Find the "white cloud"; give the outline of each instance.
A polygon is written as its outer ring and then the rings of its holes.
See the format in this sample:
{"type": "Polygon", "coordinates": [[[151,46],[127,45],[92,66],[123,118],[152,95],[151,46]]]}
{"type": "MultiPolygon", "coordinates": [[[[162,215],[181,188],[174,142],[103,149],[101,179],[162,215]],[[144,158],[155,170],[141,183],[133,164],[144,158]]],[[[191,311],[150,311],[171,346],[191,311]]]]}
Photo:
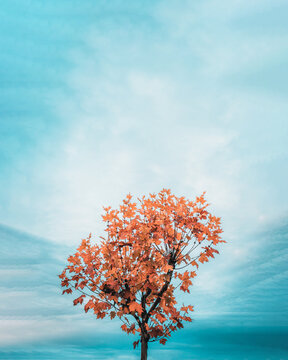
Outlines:
{"type": "MultiPolygon", "coordinates": [[[[170,187],[175,191],[190,197],[207,190],[207,199],[224,219],[226,228],[231,235],[236,228],[253,227],[275,212],[272,196],[270,208],[263,207],[263,197],[267,187],[262,179],[251,177],[255,162],[264,161],[273,151],[276,157],[279,152],[279,131],[271,132],[273,109],[277,109],[279,127],[286,128],[281,119],[287,108],[283,100],[256,93],[252,98],[240,89],[228,89],[210,80],[215,76],[223,79],[235,70],[235,63],[242,68],[241,45],[237,41],[237,52],[231,44],[235,36],[240,36],[242,44],[258,56],[259,50],[253,45],[261,46],[257,39],[249,39],[233,32],[220,44],[216,40],[222,30],[201,29],[201,36],[208,34],[215,37],[215,43],[211,46],[203,41],[195,49],[188,39],[196,32],[193,25],[188,22],[187,27],[191,30],[179,34],[192,59],[200,55],[201,66],[191,73],[189,68],[181,70],[188,78],[179,77],[179,69],[174,73],[167,68],[157,71],[145,64],[148,52],[159,63],[167,59],[161,56],[155,43],[147,43],[143,37],[129,38],[131,24],[121,30],[121,39],[115,38],[115,31],[104,34],[100,31],[90,30],[96,37],[87,35],[86,48],[73,54],[75,66],[67,75],[68,93],[57,94],[54,103],[59,115],[66,120],[66,127],[61,140],[46,158],[41,153],[32,170],[34,187],[26,192],[21,207],[31,205],[30,216],[34,213],[37,220],[29,224],[29,231],[49,237],[59,242],[76,243],[90,232],[101,231],[100,213],[103,205],[108,204],[116,205],[127,192],[138,194],[157,191],[164,187],[170,187]],[[119,39],[121,43],[121,66],[115,66],[113,49],[119,39]],[[143,54],[143,62],[133,63],[139,53],[143,54]]],[[[165,29],[168,38],[163,42],[177,53],[178,45],[173,41],[171,20],[165,29]]],[[[255,66],[250,56],[246,63],[251,67],[255,66]]],[[[176,61],[171,55],[171,62],[176,61]]]]}
{"type": "Polygon", "coordinates": [[[31,316],[25,318],[15,317],[1,318],[1,322],[2,326],[0,332],[0,346],[8,346],[41,343],[41,341],[58,341],[76,336],[79,336],[79,331],[81,328],[81,336],[88,336],[92,333],[96,335],[98,332],[98,338],[106,334],[119,334],[119,329],[120,325],[116,320],[115,322],[101,320],[101,326],[99,329],[99,321],[96,325],[95,320],[87,319],[88,315],[74,316],[70,314],[67,316],[50,317],[44,316],[35,317],[31,316]]]}

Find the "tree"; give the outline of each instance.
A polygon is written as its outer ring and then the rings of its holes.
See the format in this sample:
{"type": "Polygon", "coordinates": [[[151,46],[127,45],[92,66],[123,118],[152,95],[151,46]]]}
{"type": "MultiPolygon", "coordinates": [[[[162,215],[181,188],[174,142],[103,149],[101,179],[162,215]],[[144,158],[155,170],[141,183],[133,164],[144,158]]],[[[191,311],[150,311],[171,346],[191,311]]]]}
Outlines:
{"type": "MultiPolygon", "coordinates": [[[[129,193],[118,209],[104,208],[105,213],[102,217],[106,225],[106,235],[97,243],[92,244],[91,235],[83,240],[76,253],[68,258],[68,264],[59,277],[62,279],[61,285],[66,288],[63,293],[81,292],[81,295],[74,300],[74,305],[83,304],[85,312],[92,310],[98,319],[108,316],[112,319],[117,316],[122,322],[121,329],[127,333],[139,334],[141,345],[141,360],[147,360],[148,342],[157,341],[164,345],[172,332],[183,327],[183,321],[192,321],[190,314],[193,310],[192,305],[176,307],[177,303],[175,296],[177,287],[184,292],[188,292],[200,263],[206,262],[218,252],[214,247],[223,241],[220,236],[222,231],[219,218],[210,214],[207,209],[208,205],[203,194],[194,201],[173,195],[170,190],[163,189],[159,193],[140,198],[137,203],[132,201],[132,197],[129,193]]],[[[133,343],[134,348],[138,345],[139,340],[133,343]]]]}

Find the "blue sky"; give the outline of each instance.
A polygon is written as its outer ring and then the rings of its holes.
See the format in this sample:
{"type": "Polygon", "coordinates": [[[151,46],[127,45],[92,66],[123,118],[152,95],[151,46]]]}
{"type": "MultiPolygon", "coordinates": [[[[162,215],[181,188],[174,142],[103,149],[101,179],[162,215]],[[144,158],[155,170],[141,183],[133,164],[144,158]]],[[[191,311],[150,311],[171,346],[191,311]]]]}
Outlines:
{"type": "Polygon", "coordinates": [[[150,354],[156,358],[159,350],[174,359],[181,344],[181,358],[190,359],[189,347],[195,339],[193,352],[198,359],[222,359],[225,352],[234,353],[226,359],[243,359],[242,355],[231,350],[240,338],[249,349],[244,352],[248,359],[262,359],[265,346],[270,343],[269,359],[284,359],[282,336],[273,335],[287,332],[287,199],[288,69],[287,2],[278,0],[232,1],[208,0],[196,1],[112,1],[72,0],[68,1],[2,0],[0,6],[0,149],[1,289],[0,314],[5,326],[1,332],[1,345],[7,359],[34,358],[69,358],[83,352],[93,358],[95,341],[101,359],[135,359],[130,347],[131,339],[119,331],[117,322],[96,321],[72,306],[70,298],[61,297],[56,276],[63,267],[65,258],[90,231],[97,236],[103,230],[100,217],[103,205],[117,205],[129,191],[136,196],[170,187],[176,194],[193,198],[206,190],[211,209],[223,219],[224,236],[228,243],[222,247],[220,256],[200,270],[189,301],[195,305],[195,323],[183,330],[165,348],[154,346],[150,354]],[[209,351],[201,331],[222,339],[222,348],[215,342],[209,351]]]}

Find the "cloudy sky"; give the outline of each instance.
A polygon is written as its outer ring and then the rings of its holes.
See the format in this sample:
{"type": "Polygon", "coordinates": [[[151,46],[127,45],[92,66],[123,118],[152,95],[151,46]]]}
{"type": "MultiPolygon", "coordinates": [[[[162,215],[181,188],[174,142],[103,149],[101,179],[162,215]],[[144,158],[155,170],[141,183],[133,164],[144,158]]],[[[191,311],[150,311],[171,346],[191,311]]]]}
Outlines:
{"type": "Polygon", "coordinates": [[[0,289],[0,343],[4,359],[97,359],[137,359],[139,354],[131,349],[132,340],[120,331],[118,322],[97,321],[72,306],[72,299],[61,297],[57,275],[63,268],[67,257],[83,237],[100,234],[103,229],[100,217],[103,205],[116,206],[129,191],[136,196],[169,188],[177,195],[193,198],[205,191],[213,212],[222,218],[226,243],[221,249],[221,255],[200,269],[191,296],[186,299],[195,305],[195,322],[177,335],[164,347],[151,346],[151,359],[165,353],[166,359],[219,359],[264,359],[280,359],[288,356],[282,340],[287,333],[288,223],[287,163],[288,107],[288,48],[287,1],[281,0],[181,0],[102,1],[98,0],[2,0],[0,6],[0,168],[0,242],[0,289]]]}

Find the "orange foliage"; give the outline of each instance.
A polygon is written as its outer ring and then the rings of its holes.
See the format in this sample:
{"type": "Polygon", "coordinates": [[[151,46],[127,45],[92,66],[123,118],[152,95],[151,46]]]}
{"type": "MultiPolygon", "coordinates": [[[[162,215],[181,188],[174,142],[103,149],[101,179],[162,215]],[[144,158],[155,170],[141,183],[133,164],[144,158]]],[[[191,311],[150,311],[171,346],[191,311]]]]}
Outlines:
{"type": "MultiPolygon", "coordinates": [[[[220,218],[211,215],[207,210],[208,204],[204,198],[204,194],[192,201],[171,194],[170,190],[163,189],[160,193],[138,199],[138,203],[132,201],[132,196],[128,194],[118,209],[114,210],[110,207],[104,208],[103,220],[106,224],[106,236],[101,238],[100,242],[92,244],[91,234],[87,239],[83,240],[76,253],[68,258],[68,264],[60,276],[65,293],[80,292],[81,296],[74,300],[74,305],[83,304],[85,312],[92,310],[98,319],[108,316],[112,319],[116,316],[120,318],[123,323],[122,330],[128,333],[138,332],[147,341],[159,341],[164,345],[172,332],[183,327],[183,321],[193,321],[188,314],[194,309],[191,305],[183,306],[178,309],[174,291],[179,287],[182,292],[189,292],[199,264],[207,261],[219,252],[213,247],[224,241],[221,238],[220,218]],[[188,271],[183,268],[193,268],[188,271]]],[[[138,346],[138,341],[132,345],[138,346]]]]}

